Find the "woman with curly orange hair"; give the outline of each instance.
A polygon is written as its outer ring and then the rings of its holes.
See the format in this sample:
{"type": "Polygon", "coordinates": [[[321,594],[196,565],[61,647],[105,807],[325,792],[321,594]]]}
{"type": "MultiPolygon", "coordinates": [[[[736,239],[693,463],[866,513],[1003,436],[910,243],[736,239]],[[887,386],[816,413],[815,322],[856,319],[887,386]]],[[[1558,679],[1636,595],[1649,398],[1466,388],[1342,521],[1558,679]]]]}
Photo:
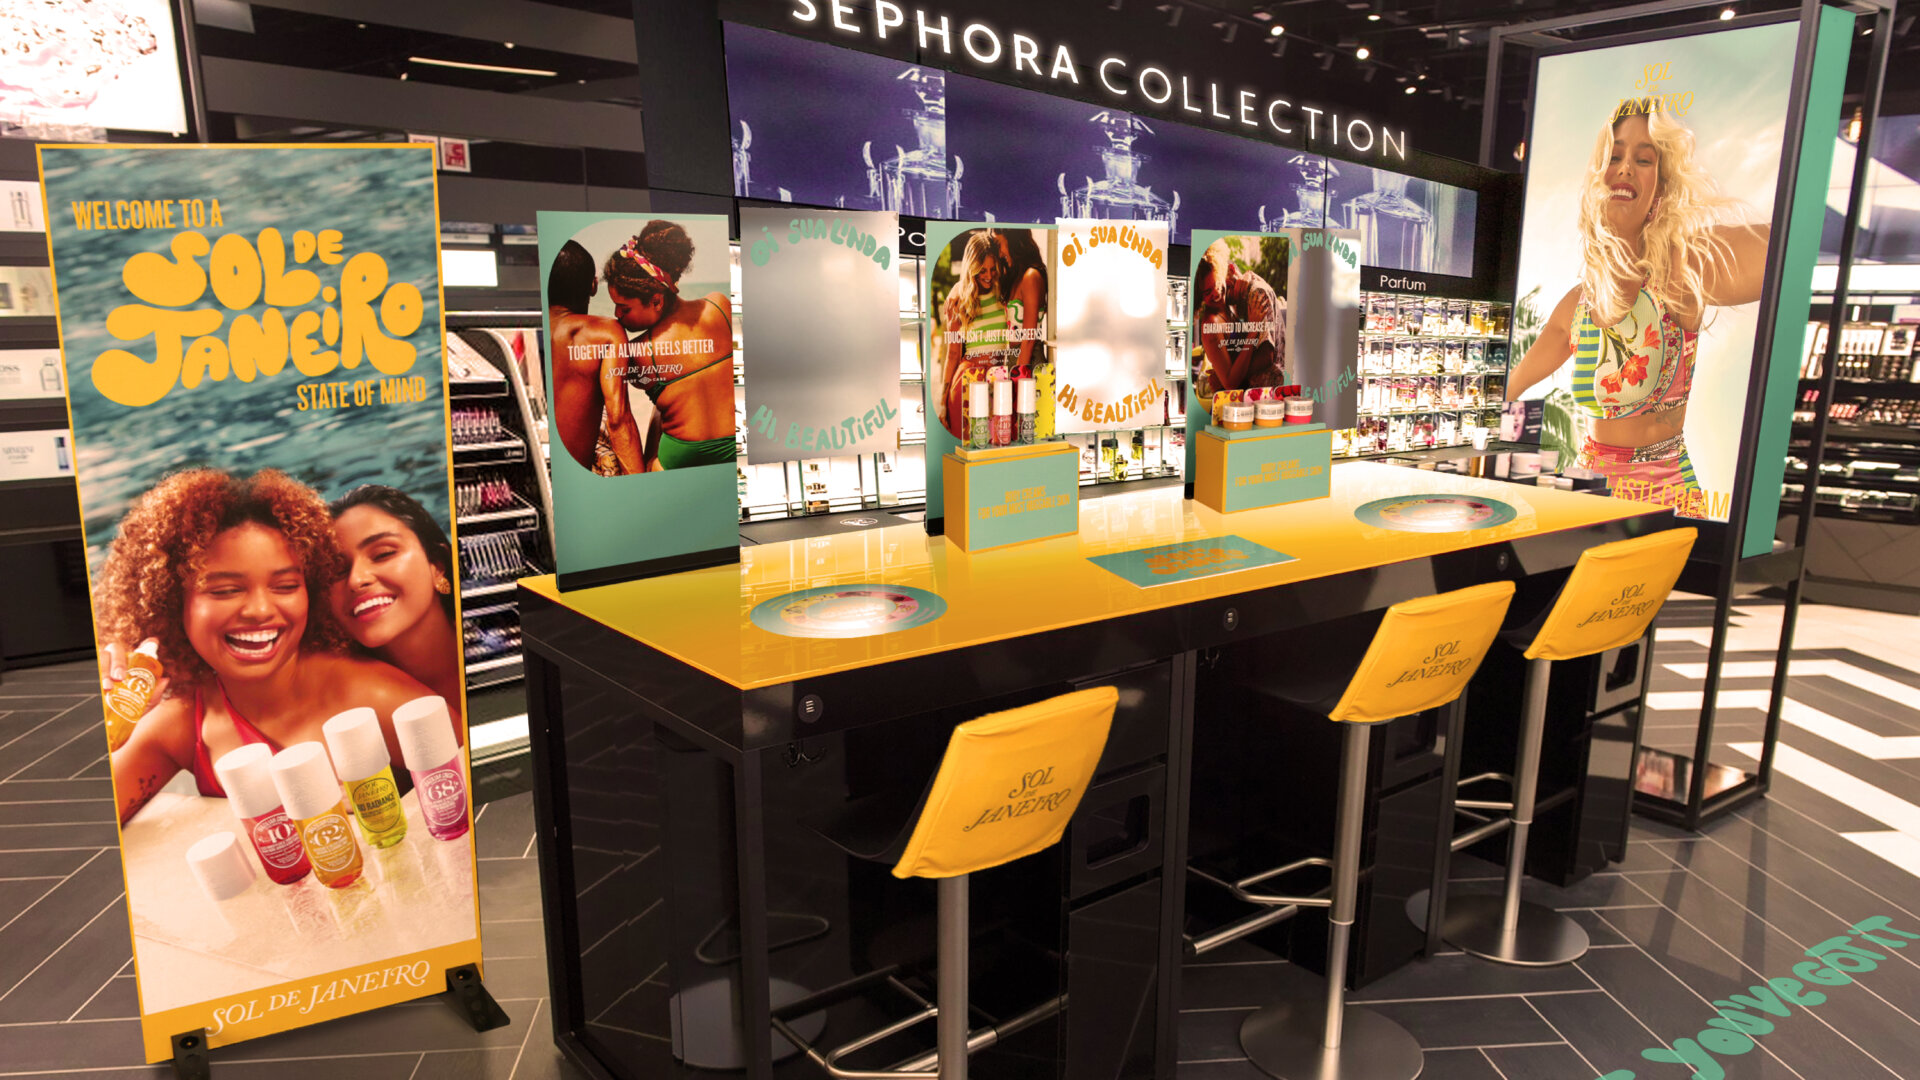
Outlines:
{"type": "Polygon", "coordinates": [[[210,468],[170,475],[139,499],[124,517],[103,569],[98,597],[102,640],[125,642],[153,638],[175,691],[144,717],[110,762],[121,822],[129,820],[179,771],[191,771],[202,796],[225,796],[211,762],[243,744],[262,742],[276,749],[322,739],[322,722],[347,708],[370,705],[379,715],[393,761],[403,760],[390,722],[393,707],[429,692],[424,685],[385,663],[346,654],[347,639],[325,601],[344,568],[328,507],[313,490],[277,471],[264,470],[244,479],[210,468]]]}

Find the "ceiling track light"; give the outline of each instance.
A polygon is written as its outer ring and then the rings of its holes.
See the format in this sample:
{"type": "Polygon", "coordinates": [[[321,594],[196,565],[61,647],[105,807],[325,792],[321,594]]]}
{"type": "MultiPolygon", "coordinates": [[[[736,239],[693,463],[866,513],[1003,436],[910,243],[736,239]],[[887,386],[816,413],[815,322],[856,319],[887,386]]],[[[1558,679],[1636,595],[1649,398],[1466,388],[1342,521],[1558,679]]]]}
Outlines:
{"type": "Polygon", "coordinates": [[[1722,9],[1718,17],[1722,21],[1730,21],[1736,17],[1736,11],[1731,7],[1727,7],[1722,9]]]}
{"type": "Polygon", "coordinates": [[[1334,58],[1332,53],[1324,52],[1320,54],[1320,64],[1321,70],[1326,71],[1330,70],[1333,64],[1334,58]]]}
{"type": "Polygon", "coordinates": [[[1363,45],[1357,48],[1354,55],[1359,60],[1364,61],[1370,59],[1372,55],[1372,51],[1368,47],[1363,45]]]}
{"type": "Polygon", "coordinates": [[[1213,28],[1222,31],[1222,39],[1224,43],[1232,43],[1236,38],[1238,25],[1237,21],[1224,19],[1212,24],[1213,28]]]}
{"type": "Polygon", "coordinates": [[[1407,95],[1412,95],[1416,93],[1419,87],[1412,85],[1408,85],[1403,92],[1407,95]]]}
{"type": "Polygon", "coordinates": [[[467,70],[546,77],[556,77],[557,72],[550,70],[483,64],[444,60],[415,56],[409,56],[408,61],[412,63],[467,70]]]}
{"type": "Polygon", "coordinates": [[[1183,7],[1175,3],[1163,3],[1156,6],[1156,10],[1168,16],[1168,27],[1174,27],[1178,26],[1184,11],[1183,7]]]}
{"type": "Polygon", "coordinates": [[[1272,55],[1276,58],[1283,57],[1287,49],[1288,43],[1286,39],[1282,38],[1274,38],[1271,42],[1271,47],[1272,55]]]}
{"type": "Polygon", "coordinates": [[[1276,38],[1284,35],[1286,31],[1284,25],[1276,23],[1268,29],[1269,35],[1276,38]]]}
{"type": "Polygon", "coordinates": [[[1262,5],[1254,8],[1251,13],[1251,17],[1255,20],[1261,22],[1269,22],[1273,20],[1274,15],[1266,6],[1262,5]]]}

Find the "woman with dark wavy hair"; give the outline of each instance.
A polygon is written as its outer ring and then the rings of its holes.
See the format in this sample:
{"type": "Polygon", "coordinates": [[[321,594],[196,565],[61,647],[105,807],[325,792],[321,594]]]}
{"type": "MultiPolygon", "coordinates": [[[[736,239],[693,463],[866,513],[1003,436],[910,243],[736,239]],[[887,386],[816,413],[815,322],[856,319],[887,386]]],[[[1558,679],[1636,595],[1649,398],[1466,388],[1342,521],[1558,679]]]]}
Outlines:
{"type": "Polygon", "coordinates": [[[321,738],[323,721],[351,707],[370,706],[379,716],[391,758],[403,761],[390,721],[395,706],[428,693],[426,686],[384,662],[347,653],[347,636],[323,602],[345,569],[327,506],[314,490],[275,470],[263,470],[243,479],[218,469],[196,469],[170,475],[138,499],[123,519],[106,559],[96,600],[102,641],[155,641],[174,690],[139,722],[125,744],[110,757],[120,821],[130,820],[177,772],[190,771],[202,796],[226,796],[211,763],[245,743],[265,743],[276,750],[321,738]]]}
{"type": "Polygon", "coordinates": [[[457,720],[462,696],[461,639],[458,633],[453,591],[457,583],[452,548],[443,529],[427,510],[409,495],[393,487],[373,484],[359,486],[331,504],[334,537],[347,564],[344,574],[334,581],[328,597],[331,614],[360,648],[410,674],[447,701],[457,720]]]}

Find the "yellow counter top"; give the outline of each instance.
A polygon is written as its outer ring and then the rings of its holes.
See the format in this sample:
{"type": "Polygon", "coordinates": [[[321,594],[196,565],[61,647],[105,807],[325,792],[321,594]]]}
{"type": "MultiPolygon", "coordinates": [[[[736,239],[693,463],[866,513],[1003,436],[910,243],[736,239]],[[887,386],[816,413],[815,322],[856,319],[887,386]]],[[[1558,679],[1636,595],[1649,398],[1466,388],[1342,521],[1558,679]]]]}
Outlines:
{"type": "Polygon", "coordinates": [[[1366,462],[1336,464],[1329,498],[1227,515],[1182,499],[1179,486],[1082,500],[1078,534],[970,555],[916,524],[744,547],[738,564],[562,593],[551,575],[524,579],[520,584],[556,603],[743,690],[991,642],[1548,533],[1665,512],[1662,508],[1616,499],[1366,462]],[[804,588],[860,583],[908,585],[936,593],[948,603],[944,616],[915,628],[863,638],[792,638],[752,625],[748,614],[758,603],[804,588]],[[1296,557],[1295,561],[1141,589],[1088,560],[1092,556],[1233,534],[1296,557]],[[1513,522],[1472,531],[1425,533],[1391,531],[1357,521],[1354,509],[1376,499],[1421,494],[1460,494],[1500,500],[1518,511],[1513,522]]]}

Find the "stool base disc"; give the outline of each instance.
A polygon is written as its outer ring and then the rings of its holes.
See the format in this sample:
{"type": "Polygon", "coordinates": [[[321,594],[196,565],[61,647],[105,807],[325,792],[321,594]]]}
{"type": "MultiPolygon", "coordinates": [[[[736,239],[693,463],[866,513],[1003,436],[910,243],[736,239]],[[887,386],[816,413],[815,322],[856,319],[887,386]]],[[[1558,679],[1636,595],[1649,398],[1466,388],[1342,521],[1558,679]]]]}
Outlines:
{"type": "MultiPolygon", "coordinates": [[[[747,1067],[739,1028],[733,1023],[734,1003],[732,986],[726,979],[704,982],[672,997],[670,1012],[673,1056],[689,1066],[705,1070],[738,1071],[747,1067]]],[[[775,1009],[806,997],[812,992],[803,986],[781,979],[770,980],[770,1005],[775,1009]]],[[[798,1018],[790,1023],[798,1035],[811,1043],[817,1043],[827,1023],[825,1011],[798,1018]]],[[[771,1031],[772,1058],[776,1062],[786,1060],[801,1051],[776,1030],[771,1031]]]]}
{"type": "Polygon", "coordinates": [[[1448,898],[1442,932],[1444,940],[1469,954],[1495,962],[1518,966],[1555,966],[1578,960],[1589,948],[1589,937],[1581,926],[1557,911],[1522,901],[1516,931],[1510,936],[1501,933],[1503,898],[1497,895],[1465,895],[1448,898]]]}
{"type": "Polygon", "coordinates": [[[1243,1022],[1239,1039],[1252,1064],[1278,1080],[1414,1080],[1424,1068],[1423,1054],[1416,1039],[1396,1022],[1368,1009],[1350,1006],[1344,1011],[1341,1047],[1332,1051],[1322,1046],[1325,1014],[1323,1002],[1288,1002],[1258,1010],[1243,1022]]]}

